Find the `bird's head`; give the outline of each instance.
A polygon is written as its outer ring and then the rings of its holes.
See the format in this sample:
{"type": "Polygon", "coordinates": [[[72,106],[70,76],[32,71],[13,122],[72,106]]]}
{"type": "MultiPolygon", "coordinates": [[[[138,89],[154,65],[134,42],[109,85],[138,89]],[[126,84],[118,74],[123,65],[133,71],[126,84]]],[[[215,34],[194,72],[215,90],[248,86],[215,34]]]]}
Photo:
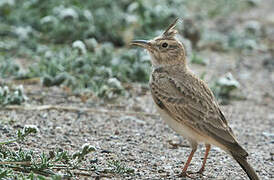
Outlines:
{"type": "Polygon", "coordinates": [[[174,29],[178,20],[178,18],[171,24],[170,24],[163,34],[151,40],[135,40],[131,42],[131,45],[139,46],[140,47],[147,49],[151,57],[151,61],[152,65],[157,67],[158,66],[173,65],[177,65],[181,64],[185,65],[185,58],[186,56],[184,47],[182,43],[175,38],[176,33],[177,35],[177,30],[174,29]]]}

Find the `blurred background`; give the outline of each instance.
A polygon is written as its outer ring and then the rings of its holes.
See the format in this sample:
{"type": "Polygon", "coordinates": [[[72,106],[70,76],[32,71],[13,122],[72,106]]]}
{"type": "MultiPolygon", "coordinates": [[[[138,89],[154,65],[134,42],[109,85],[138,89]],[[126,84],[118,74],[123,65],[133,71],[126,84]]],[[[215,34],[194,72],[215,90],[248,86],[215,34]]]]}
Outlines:
{"type": "MultiPolygon", "coordinates": [[[[147,82],[149,78],[150,65],[148,55],[143,51],[129,48],[128,43],[133,39],[149,39],[161,34],[166,27],[177,17],[182,18],[177,26],[183,43],[187,46],[189,62],[203,65],[207,65],[207,58],[200,56],[200,52],[208,50],[222,53],[231,52],[239,53],[253,51],[262,51],[273,50],[273,41],[268,38],[267,33],[272,33],[260,22],[268,20],[259,19],[250,13],[243,13],[256,11],[263,1],[257,0],[218,0],[198,0],[194,1],[188,0],[168,0],[150,1],[140,0],[136,1],[126,0],[117,1],[107,0],[78,1],[74,0],[59,1],[51,0],[30,0],[26,1],[16,0],[0,0],[0,76],[5,79],[21,79],[40,78],[43,86],[65,86],[74,92],[91,91],[95,96],[113,98],[125,93],[123,83],[134,82],[147,82]],[[270,43],[272,47],[268,47],[270,43]]],[[[267,19],[273,23],[273,16],[267,19]]]]}
{"type": "MultiPolygon", "coordinates": [[[[135,0],[4,0],[0,0],[0,179],[47,179],[84,179],[88,178],[101,179],[176,179],[190,151],[188,143],[169,128],[158,116],[149,91],[148,82],[151,69],[150,58],[144,49],[129,47],[129,42],[134,39],[150,39],[161,34],[168,25],[179,16],[180,20],[177,24],[178,34],[177,38],[181,40],[187,49],[187,63],[194,72],[208,83],[221,105],[220,107],[227,118],[240,143],[249,153],[249,161],[262,179],[273,179],[274,105],[274,0],[135,0]]],[[[207,163],[203,179],[246,179],[246,175],[227,154],[213,147],[207,163]]],[[[191,171],[200,168],[204,151],[202,147],[197,150],[191,165],[191,171]]],[[[198,179],[202,176],[192,174],[198,179]]]]}

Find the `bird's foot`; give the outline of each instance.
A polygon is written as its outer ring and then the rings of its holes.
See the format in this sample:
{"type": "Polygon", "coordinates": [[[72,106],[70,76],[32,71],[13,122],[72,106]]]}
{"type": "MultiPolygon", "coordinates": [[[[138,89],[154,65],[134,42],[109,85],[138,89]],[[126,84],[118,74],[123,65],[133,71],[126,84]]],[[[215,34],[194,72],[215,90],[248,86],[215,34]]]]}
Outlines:
{"type": "Polygon", "coordinates": [[[182,171],[182,174],[181,172],[180,177],[187,177],[193,179],[195,179],[191,176],[189,175],[191,174],[195,174],[192,172],[188,172],[190,171],[185,172],[187,171],[182,171]]]}
{"type": "Polygon", "coordinates": [[[196,172],[200,174],[202,175],[204,171],[204,169],[202,168],[198,171],[196,172]]]}

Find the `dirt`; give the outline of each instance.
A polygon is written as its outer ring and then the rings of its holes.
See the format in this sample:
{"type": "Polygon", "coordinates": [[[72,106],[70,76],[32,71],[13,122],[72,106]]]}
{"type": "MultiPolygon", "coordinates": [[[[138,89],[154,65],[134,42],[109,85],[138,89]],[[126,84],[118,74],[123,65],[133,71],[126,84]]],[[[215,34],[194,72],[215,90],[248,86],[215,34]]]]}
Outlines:
{"type": "MultiPolygon", "coordinates": [[[[0,130],[0,141],[13,137],[18,129],[22,129],[27,124],[36,125],[39,129],[39,133],[30,137],[22,144],[11,145],[11,148],[21,147],[32,150],[36,153],[44,152],[48,153],[51,150],[62,149],[71,152],[78,151],[84,143],[88,143],[96,147],[96,151],[87,156],[86,167],[96,166],[97,170],[89,173],[96,175],[103,175],[109,161],[118,160],[127,167],[134,169],[134,174],[111,174],[103,179],[185,179],[178,176],[191,150],[187,142],[164,123],[157,114],[149,91],[141,88],[136,84],[132,84],[131,97],[123,97],[112,103],[92,97],[85,102],[78,97],[70,95],[61,88],[55,87],[47,88],[37,84],[25,84],[24,88],[29,99],[23,106],[30,107],[37,107],[41,105],[57,105],[65,107],[91,108],[97,110],[120,111],[120,114],[113,114],[96,112],[53,110],[12,110],[0,109],[0,117],[1,121],[0,130]],[[127,115],[127,111],[144,112],[152,115],[127,115]],[[9,121],[14,121],[10,126],[9,121]]],[[[206,71],[205,80],[209,81],[229,71],[241,84],[240,93],[245,96],[247,100],[232,100],[228,105],[220,106],[240,143],[249,153],[248,160],[256,170],[261,179],[274,179],[274,69],[273,65],[274,57],[270,51],[255,51],[241,54],[204,51],[202,55],[210,60],[208,66],[190,65],[191,69],[199,75],[206,71]]],[[[195,179],[249,179],[240,167],[228,154],[214,146],[209,155],[204,175],[192,174],[195,179]]],[[[200,168],[205,150],[204,146],[200,145],[188,170],[195,172],[200,168]]],[[[269,29],[273,28],[273,20],[266,21],[274,14],[269,13],[264,23],[269,29]]],[[[255,12],[249,12],[251,18],[263,18],[257,16],[255,12]]],[[[78,175],[72,179],[85,179],[85,176],[78,175]]],[[[262,9],[258,8],[257,14],[261,13],[262,9]]],[[[270,30],[268,36],[274,35],[270,30]]],[[[241,19],[241,15],[236,17],[241,19]]],[[[270,41],[273,45],[274,40],[270,41]]]]}

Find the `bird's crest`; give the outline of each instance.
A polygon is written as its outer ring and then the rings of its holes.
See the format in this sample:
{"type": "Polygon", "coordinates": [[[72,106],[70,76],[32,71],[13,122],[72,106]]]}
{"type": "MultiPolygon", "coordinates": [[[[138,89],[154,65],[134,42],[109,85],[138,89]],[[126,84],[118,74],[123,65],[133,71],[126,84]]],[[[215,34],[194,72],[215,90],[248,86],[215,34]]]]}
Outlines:
{"type": "Polygon", "coordinates": [[[178,33],[177,30],[173,29],[176,27],[176,24],[179,18],[176,18],[174,22],[168,26],[168,28],[164,31],[163,36],[168,37],[172,37],[176,35],[178,33]]]}

